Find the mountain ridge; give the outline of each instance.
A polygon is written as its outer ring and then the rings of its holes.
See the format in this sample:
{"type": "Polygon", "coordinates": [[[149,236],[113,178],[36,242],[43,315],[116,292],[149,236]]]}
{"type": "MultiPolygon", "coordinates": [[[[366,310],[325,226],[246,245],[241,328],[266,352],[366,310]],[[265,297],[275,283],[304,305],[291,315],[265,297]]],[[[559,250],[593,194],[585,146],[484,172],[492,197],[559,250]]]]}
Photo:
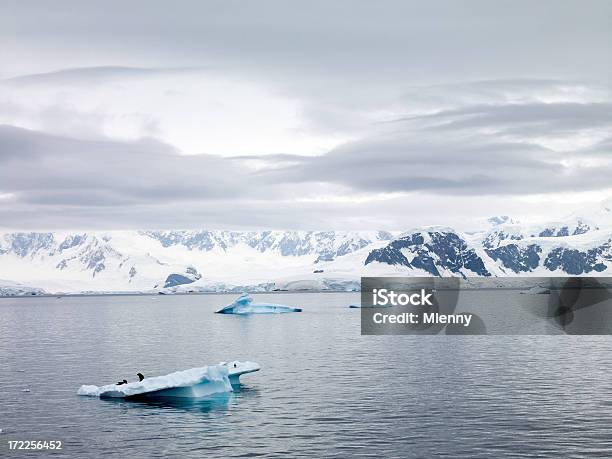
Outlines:
{"type": "Polygon", "coordinates": [[[235,231],[209,230],[38,232],[0,232],[0,280],[0,294],[80,293],[87,292],[134,292],[237,291],[244,289],[259,291],[286,290],[359,290],[359,277],[368,275],[457,276],[464,277],[529,276],[612,275],[612,226],[605,217],[600,222],[580,217],[571,217],[564,221],[538,225],[523,224],[507,216],[490,218],[481,230],[469,233],[442,226],[420,227],[406,232],[368,231],[235,231]]]}

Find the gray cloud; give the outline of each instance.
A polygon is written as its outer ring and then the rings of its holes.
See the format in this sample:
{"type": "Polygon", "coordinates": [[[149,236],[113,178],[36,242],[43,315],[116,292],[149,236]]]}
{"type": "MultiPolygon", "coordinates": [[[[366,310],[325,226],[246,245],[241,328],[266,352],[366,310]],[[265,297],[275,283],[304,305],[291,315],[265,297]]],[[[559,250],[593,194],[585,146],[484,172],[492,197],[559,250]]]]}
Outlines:
{"type": "Polygon", "coordinates": [[[386,1],[373,3],[366,1],[335,1],[288,2],[280,0],[266,0],[245,3],[240,1],[184,1],[177,5],[151,1],[65,2],[58,9],[41,9],[35,1],[8,1],[0,22],[0,35],[18,61],[17,51],[27,46],[44,58],[48,49],[71,49],[70,57],[54,52],[55,68],[75,66],[68,61],[88,61],[90,65],[106,65],[110,62],[147,67],[161,60],[174,66],[218,64],[279,82],[291,89],[308,84],[304,90],[319,92],[323,76],[327,84],[345,94],[354,91],[345,85],[347,77],[356,82],[367,81],[380,87],[390,83],[397,89],[400,79],[418,84],[489,77],[497,79],[529,76],[609,80],[612,75],[608,57],[610,3],[604,0],[590,2],[587,9],[580,1],[496,2],[473,0],[467,5],[451,1],[386,1]],[[19,36],[19,44],[11,44],[19,36]]]}
{"type": "Polygon", "coordinates": [[[136,142],[100,141],[90,141],[54,136],[8,126],[0,126],[0,182],[4,190],[17,194],[21,202],[43,204],[102,206],[139,203],[153,204],[183,200],[230,198],[243,194],[244,187],[237,186],[247,173],[245,169],[222,158],[207,155],[181,156],[171,147],[153,140],[144,139],[136,142]]]}
{"type": "Polygon", "coordinates": [[[57,136],[6,126],[0,127],[0,192],[15,195],[5,205],[37,213],[44,218],[55,215],[52,220],[66,221],[80,213],[85,221],[87,214],[102,220],[119,217],[122,225],[141,226],[158,216],[157,225],[170,226],[174,218],[173,209],[188,209],[194,219],[207,218],[211,225],[246,225],[273,226],[293,220],[282,212],[298,213],[305,224],[325,220],[331,211],[350,222],[349,208],[380,216],[381,203],[376,201],[355,206],[349,198],[376,193],[399,193],[416,204],[408,207],[420,208],[415,193],[454,197],[463,196],[466,208],[486,195],[507,199],[522,195],[609,189],[612,161],[593,165],[567,164],[570,159],[602,158],[610,144],[607,137],[594,146],[560,153],[528,141],[500,141],[498,135],[473,134],[480,129],[499,127],[528,136],[529,129],[535,122],[538,135],[554,135],[573,126],[575,130],[597,126],[607,128],[608,104],[547,104],[543,106],[527,104],[519,108],[512,105],[490,107],[476,106],[441,114],[423,116],[421,121],[428,123],[434,118],[455,118],[474,113],[479,116],[468,123],[451,123],[452,133],[439,138],[435,130],[416,131],[409,126],[398,133],[399,122],[389,131],[384,130],[360,140],[347,143],[322,156],[272,155],[225,158],[212,155],[183,156],[171,146],[152,139],[129,142],[112,140],[84,140],[57,136]],[[346,195],[347,204],[316,202],[317,193],[346,195]],[[522,110],[531,115],[517,116],[515,110],[522,110]],[[253,161],[258,163],[258,169],[251,169],[253,161]]]}
{"type": "MultiPolygon", "coordinates": [[[[610,53],[612,2],[592,0],[587,7],[580,1],[453,2],[370,1],[186,1],[175,4],[148,1],[66,2],[50,11],[29,0],[7,1],[0,22],[4,66],[0,82],[0,116],[7,126],[0,126],[0,218],[7,227],[170,227],[175,226],[312,227],[383,227],[400,230],[410,213],[436,216],[434,209],[473,217],[478,212],[510,212],[526,207],[520,199],[526,195],[609,190],[611,173],[612,99],[610,53]],[[348,140],[318,156],[297,155],[288,148],[285,155],[243,154],[227,159],[210,150],[209,155],[185,156],[164,138],[163,113],[173,111],[174,132],[189,139],[215,130],[214,117],[200,127],[188,104],[201,75],[236,81],[265,92],[263,97],[281,97],[293,103],[301,121],[291,136],[325,134],[348,140]],[[182,94],[180,98],[158,97],[159,106],[147,107],[147,93],[136,94],[132,105],[104,99],[105,94],[128,98],[141,81],[145,91],[182,94]],[[130,141],[107,136],[109,132],[158,136],[130,141]]],[[[213,95],[202,110],[214,114],[224,106],[224,94],[213,95]]],[[[227,109],[224,122],[250,123],[227,109]]],[[[448,223],[444,216],[430,223],[448,223]]]]}
{"type": "Polygon", "coordinates": [[[442,194],[487,195],[520,195],[609,189],[612,159],[608,136],[612,133],[612,103],[515,103],[500,103],[467,105],[460,108],[404,118],[388,124],[383,132],[341,146],[321,157],[275,157],[276,164],[288,163],[287,167],[261,172],[272,180],[285,180],[289,182],[335,182],[355,189],[385,192],[404,192],[419,191],[442,194]],[[569,135],[586,136],[594,132],[605,138],[587,147],[576,146],[556,151],[542,145],[542,139],[558,141],[569,135]],[[600,162],[605,157],[610,159],[606,162],[600,162]]]}
{"type": "Polygon", "coordinates": [[[612,103],[512,103],[501,105],[479,105],[445,111],[424,117],[417,117],[421,121],[432,121],[434,129],[449,130],[483,128],[497,128],[516,134],[523,132],[533,134],[539,133],[546,134],[555,134],[571,132],[600,127],[612,128],[612,103]]]}
{"type": "Polygon", "coordinates": [[[321,157],[301,157],[299,164],[260,173],[273,181],[284,181],[288,183],[333,182],[361,191],[400,192],[420,191],[444,195],[459,194],[475,197],[485,195],[518,195],[606,189],[610,186],[611,163],[604,167],[600,165],[588,167],[565,166],[562,161],[568,157],[537,146],[506,143],[466,143],[462,144],[444,142],[414,143],[411,138],[395,138],[355,142],[321,157]]]}
{"type": "Polygon", "coordinates": [[[213,71],[213,69],[202,67],[156,67],[146,68],[142,67],[114,66],[100,66],[68,68],[46,72],[20,75],[0,80],[0,85],[4,85],[10,88],[32,88],[48,86],[56,88],[101,85],[129,80],[144,79],[151,77],[181,75],[193,73],[200,74],[213,71]]]}

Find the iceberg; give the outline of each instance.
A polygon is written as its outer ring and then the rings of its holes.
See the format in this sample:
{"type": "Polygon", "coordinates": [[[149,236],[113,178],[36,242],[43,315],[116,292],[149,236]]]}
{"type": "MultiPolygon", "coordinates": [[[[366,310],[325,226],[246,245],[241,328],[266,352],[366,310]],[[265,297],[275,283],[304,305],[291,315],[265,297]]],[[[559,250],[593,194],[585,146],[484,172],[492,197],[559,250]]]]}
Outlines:
{"type": "Polygon", "coordinates": [[[536,285],[525,291],[521,291],[520,294],[550,294],[551,290],[548,288],[537,285],[536,285]]]}
{"type": "Polygon", "coordinates": [[[83,385],[77,390],[77,395],[104,398],[120,398],[128,400],[141,399],[188,398],[202,398],[215,394],[233,392],[233,386],[240,384],[239,377],[244,374],[259,371],[260,365],[254,362],[243,362],[233,361],[175,372],[164,376],[145,378],[141,381],[119,385],[113,384],[101,386],[89,385],[83,385]]]}
{"type": "Polygon", "coordinates": [[[219,364],[228,368],[228,374],[229,380],[232,386],[237,386],[240,384],[239,377],[244,374],[255,372],[260,370],[260,365],[254,362],[243,362],[235,361],[231,362],[223,362],[219,364]]]}
{"type": "Polygon", "coordinates": [[[369,305],[363,306],[358,303],[352,303],[354,304],[349,304],[348,308],[354,309],[369,308],[384,308],[391,307],[391,305],[377,305],[367,306],[369,305]]]}
{"type": "Polygon", "coordinates": [[[226,314],[267,314],[297,312],[301,312],[303,309],[288,306],[266,303],[253,303],[253,299],[248,294],[244,294],[230,304],[215,312],[217,313],[226,314]]]}

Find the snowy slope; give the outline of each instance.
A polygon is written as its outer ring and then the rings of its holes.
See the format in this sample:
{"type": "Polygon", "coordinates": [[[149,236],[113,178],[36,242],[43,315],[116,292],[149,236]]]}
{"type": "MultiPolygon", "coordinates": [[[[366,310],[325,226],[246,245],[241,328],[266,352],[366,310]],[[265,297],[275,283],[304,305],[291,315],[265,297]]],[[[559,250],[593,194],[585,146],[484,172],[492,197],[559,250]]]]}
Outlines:
{"type": "Polygon", "coordinates": [[[385,232],[282,232],[176,231],[164,232],[142,231],[115,231],[111,232],[55,233],[0,233],[0,277],[37,286],[48,292],[116,292],[149,291],[156,289],[209,291],[240,289],[244,287],[266,290],[288,287],[283,282],[294,277],[307,281],[311,278],[317,282],[321,276],[316,272],[318,265],[393,239],[393,234],[385,232]]]}
{"type": "Polygon", "coordinates": [[[494,217],[487,220],[480,231],[463,233],[447,227],[434,226],[413,229],[404,233],[327,231],[323,232],[279,231],[246,232],[193,230],[189,231],[122,231],[102,232],[0,233],[0,280],[0,294],[30,294],[40,289],[50,292],[108,292],[286,290],[358,290],[360,276],[450,276],[473,277],[509,276],[567,276],[571,275],[612,276],[612,207],[606,203],[584,217],[572,216],[559,222],[524,224],[508,217],[494,217]]]}

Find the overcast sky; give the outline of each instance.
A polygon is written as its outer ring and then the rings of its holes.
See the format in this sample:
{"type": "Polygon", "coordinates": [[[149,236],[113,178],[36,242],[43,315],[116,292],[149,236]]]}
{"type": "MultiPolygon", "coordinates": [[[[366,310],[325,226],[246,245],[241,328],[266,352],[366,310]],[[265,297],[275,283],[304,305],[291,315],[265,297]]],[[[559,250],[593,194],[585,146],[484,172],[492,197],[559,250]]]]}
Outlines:
{"type": "Polygon", "coordinates": [[[0,227],[11,229],[227,228],[244,229],[405,229],[429,223],[469,228],[487,216],[505,214],[526,219],[555,218],[582,210],[612,196],[612,1],[230,1],[71,1],[51,2],[3,1],[0,7],[0,227]]]}

